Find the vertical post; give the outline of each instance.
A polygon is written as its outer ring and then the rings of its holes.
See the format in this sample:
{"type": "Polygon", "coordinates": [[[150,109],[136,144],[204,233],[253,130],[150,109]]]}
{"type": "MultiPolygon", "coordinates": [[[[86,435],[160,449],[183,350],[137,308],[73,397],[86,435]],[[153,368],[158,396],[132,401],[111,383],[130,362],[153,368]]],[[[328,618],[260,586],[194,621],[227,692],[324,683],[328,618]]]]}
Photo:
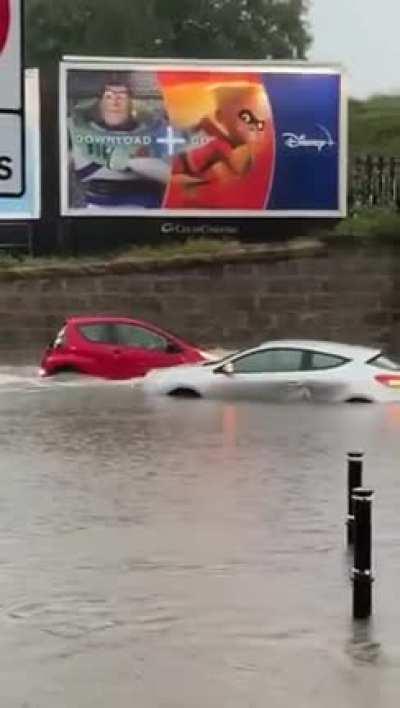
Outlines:
{"type": "Polygon", "coordinates": [[[347,543],[350,547],[353,543],[353,536],[354,514],[352,496],[354,488],[362,486],[363,457],[363,453],[355,452],[348,452],[348,504],[347,527],[347,543]]]}
{"type": "Polygon", "coordinates": [[[372,587],[373,579],[371,565],[371,518],[373,490],[361,488],[355,488],[353,492],[354,516],[354,565],[352,574],[353,586],[353,619],[365,619],[370,617],[372,608],[372,587]]]}

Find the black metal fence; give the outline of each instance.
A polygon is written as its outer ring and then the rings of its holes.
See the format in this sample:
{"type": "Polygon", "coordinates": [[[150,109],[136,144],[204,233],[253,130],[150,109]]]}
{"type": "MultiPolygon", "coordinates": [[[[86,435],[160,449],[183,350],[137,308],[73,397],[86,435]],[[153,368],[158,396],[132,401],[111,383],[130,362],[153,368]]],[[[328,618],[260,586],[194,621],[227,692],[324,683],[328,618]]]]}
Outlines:
{"type": "Polygon", "coordinates": [[[377,207],[395,210],[400,209],[400,157],[368,156],[356,156],[351,160],[349,168],[349,190],[348,199],[350,212],[363,208],[370,208],[377,207]]]}

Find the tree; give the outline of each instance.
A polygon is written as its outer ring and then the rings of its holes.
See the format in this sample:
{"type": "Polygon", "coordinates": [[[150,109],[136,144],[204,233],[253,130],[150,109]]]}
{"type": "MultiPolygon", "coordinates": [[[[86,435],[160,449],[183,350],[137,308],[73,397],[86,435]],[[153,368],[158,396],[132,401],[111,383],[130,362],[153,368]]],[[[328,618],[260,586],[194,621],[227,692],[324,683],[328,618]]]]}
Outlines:
{"type": "Polygon", "coordinates": [[[306,16],[309,0],[56,0],[26,0],[27,12],[27,54],[29,64],[44,66],[57,61],[62,54],[74,54],[122,56],[247,59],[304,59],[310,40],[306,16]]]}
{"type": "Polygon", "coordinates": [[[58,179],[57,153],[58,149],[57,117],[58,62],[62,55],[68,54],[92,56],[171,57],[212,59],[301,59],[305,57],[310,40],[306,18],[308,0],[25,0],[26,18],[27,65],[41,67],[41,79],[44,192],[44,219],[41,223],[41,232],[46,234],[46,238],[52,239],[58,218],[57,191],[54,187],[58,179]]]}

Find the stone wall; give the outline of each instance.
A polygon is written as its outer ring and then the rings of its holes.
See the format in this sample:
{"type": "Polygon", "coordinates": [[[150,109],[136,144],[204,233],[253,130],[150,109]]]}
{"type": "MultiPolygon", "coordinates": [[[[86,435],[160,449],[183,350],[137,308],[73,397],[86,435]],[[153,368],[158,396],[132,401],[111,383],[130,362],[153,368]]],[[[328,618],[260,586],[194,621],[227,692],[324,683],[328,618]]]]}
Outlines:
{"type": "Polygon", "coordinates": [[[5,272],[0,277],[0,361],[36,361],[44,345],[51,339],[66,317],[75,314],[112,314],[147,319],[204,347],[222,346],[230,348],[251,345],[272,337],[306,337],[334,339],[351,342],[380,344],[400,350],[400,271],[399,248],[393,245],[368,247],[316,244],[308,249],[265,251],[261,249],[243,259],[219,258],[217,262],[189,262],[166,266],[126,264],[122,267],[72,271],[59,271],[5,272]]]}

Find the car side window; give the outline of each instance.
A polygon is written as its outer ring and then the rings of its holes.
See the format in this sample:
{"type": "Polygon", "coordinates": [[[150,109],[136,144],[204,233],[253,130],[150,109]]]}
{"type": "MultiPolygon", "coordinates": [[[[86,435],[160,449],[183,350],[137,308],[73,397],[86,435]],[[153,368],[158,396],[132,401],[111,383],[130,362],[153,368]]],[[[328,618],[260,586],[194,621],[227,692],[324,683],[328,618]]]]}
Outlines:
{"type": "Polygon", "coordinates": [[[348,362],[348,359],[334,355],[318,352],[310,352],[311,356],[311,360],[310,365],[306,367],[307,369],[318,370],[334,368],[341,366],[348,362]]]}
{"type": "Polygon", "coordinates": [[[164,337],[142,327],[128,324],[116,324],[116,339],[117,343],[123,346],[134,347],[151,350],[162,351],[167,351],[168,342],[164,337]]]}
{"type": "Polygon", "coordinates": [[[233,361],[233,365],[235,373],[251,373],[284,372],[296,371],[301,370],[302,366],[303,351],[298,349],[268,349],[260,351],[254,352],[233,361]]]}
{"type": "Polygon", "coordinates": [[[91,324],[79,325],[79,330],[86,339],[91,342],[105,344],[114,344],[113,331],[111,326],[107,323],[95,323],[91,324]]]}

